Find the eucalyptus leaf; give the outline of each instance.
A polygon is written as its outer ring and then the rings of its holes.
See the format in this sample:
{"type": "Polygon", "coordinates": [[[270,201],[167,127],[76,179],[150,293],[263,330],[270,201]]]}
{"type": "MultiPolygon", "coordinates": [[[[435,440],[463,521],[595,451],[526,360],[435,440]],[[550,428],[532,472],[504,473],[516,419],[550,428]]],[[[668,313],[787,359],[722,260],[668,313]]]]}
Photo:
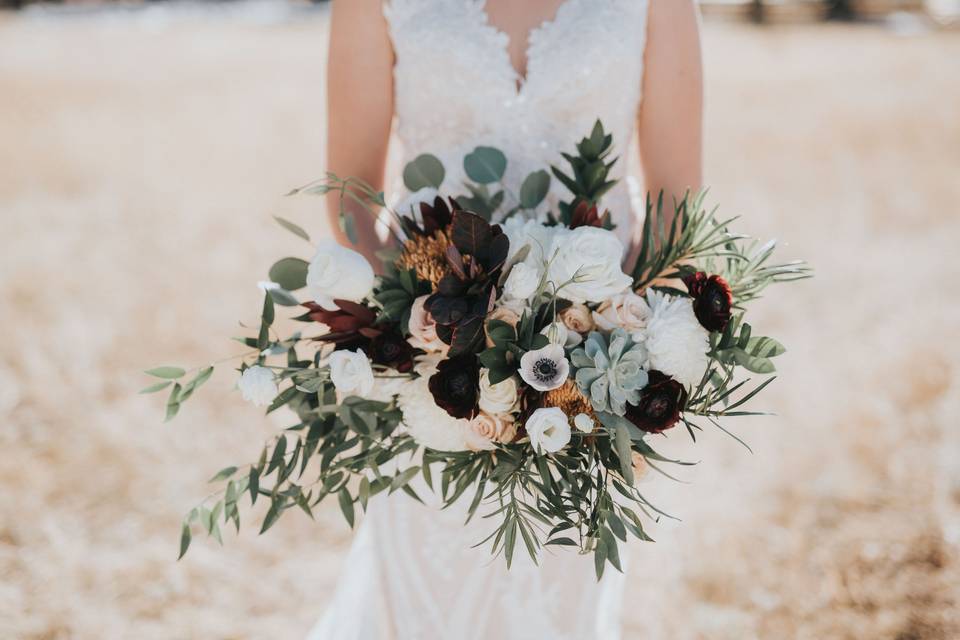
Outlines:
{"type": "Polygon", "coordinates": [[[403,180],[407,189],[412,192],[429,187],[439,189],[445,176],[445,170],[442,163],[436,156],[429,154],[421,154],[406,165],[403,171],[403,180]]]}
{"type": "Polygon", "coordinates": [[[463,163],[465,172],[470,179],[481,184],[495,183],[501,180],[505,172],[507,161],[506,156],[499,150],[492,147],[480,146],[465,157],[463,163]]]}
{"type": "Polygon", "coordinates": [[[306,280],[309,263],[302,259],[293,257],[287,257],[278,261],[270,268],[269,275],[270,280],[279,284],[281,288],[287,291],[295,291],[306,286],[306,280]]]}
{"type": "Polygon", "coordinates": [[[549,191],[550,181],[550,175],[544,170],[539,170],[528,175],[522,183],[520,191],[520,203],[526,209],[534,209],[543,201],[549,191]]]}

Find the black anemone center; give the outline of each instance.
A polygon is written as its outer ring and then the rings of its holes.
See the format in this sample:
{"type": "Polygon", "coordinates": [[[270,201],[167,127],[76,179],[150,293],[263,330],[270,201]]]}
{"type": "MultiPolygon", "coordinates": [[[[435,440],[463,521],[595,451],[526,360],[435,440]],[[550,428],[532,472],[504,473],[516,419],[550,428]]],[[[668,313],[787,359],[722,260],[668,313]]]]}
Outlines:
{"type": "Polygon", "coordinates": [[[671,404],[669,399],[663,395],[658,395],[653,397],[648,404],[648,415],[657,418],[661,417],[669,412],[671,404]]]}
{"type": "Polygon", "coordinates": [[[471,377],[465,373],[453,375],[448,382],[448,389],[453,396],[464,397],[473,392],[473,387],[471,377]]]}
{"type": "Polygon", "coordinates": [[[394,339],[388,339],[382,343],[380,349],[382,356],[387,360],[393,360],[398,358],[400,354],[400,346],[394,339]]]}
{"type": "Polygon", "coordinates": [[[726,310],[726,305],[727,303],[725,298],[720,291],[713,290],[708,293],[707,299],[707,303],[710,309],[716,312],[722,312],[726,310]]]}
{"type": "Polygon", "coordinates": [[[558,370],[555,361],[545,358],[539,360],[534,364],[533,371],[535,375],[539,380],[546,381],[553,379],[556,375],[558,370]]]}

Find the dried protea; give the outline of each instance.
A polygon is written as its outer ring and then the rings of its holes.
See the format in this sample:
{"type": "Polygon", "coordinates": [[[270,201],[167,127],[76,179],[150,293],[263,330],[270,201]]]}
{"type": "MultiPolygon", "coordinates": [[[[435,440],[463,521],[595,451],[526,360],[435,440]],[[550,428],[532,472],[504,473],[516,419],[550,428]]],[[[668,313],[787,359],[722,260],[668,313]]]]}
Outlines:
{"type": "Polygon", "coordinates": [[[557,407],[570,417],[583,413],[593,418],[595,414],[589,400],[579,389],[575,381],[569,379],[560,387],[542,394],[539,404],[542,407],[557,407]]]}
{"type": "Polygon", "coordinates": [[[418,279],[430,282],[434,289],[450,270],[446,255],[447,249],[450,244],[448,232],[443,230],[437,230],[431,235],[414,235],[404,243],[404,248],[396,265],[403,269],[415,269],[418,279]]]}

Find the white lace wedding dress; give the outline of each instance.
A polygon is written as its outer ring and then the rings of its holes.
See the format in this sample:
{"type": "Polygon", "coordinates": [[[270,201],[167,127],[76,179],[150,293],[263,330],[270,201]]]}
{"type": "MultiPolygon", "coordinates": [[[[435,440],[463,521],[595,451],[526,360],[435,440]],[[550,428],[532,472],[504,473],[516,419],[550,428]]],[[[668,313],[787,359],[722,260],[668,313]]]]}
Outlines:
{"type": "MultiPolygon", "coordinates": [[[[478,145],[496,146],[509,157],[506,184],[518,185],[527,174],[558,162],[559,150],[572,151],[575,141],[587,134],[598,117],[619,144],[618,155],[626,155],[640,100],[647,5],[645,0],[565,0],[554,17],[529,34],[526,78],[521,78],[509,60],[507,35],[489,23],[482,0],[392,0],[383,5],[396,55],[394,78],[397,134],[406,160],[426,151],[440,157],[448,171],[443,185],[453,193],[462,192],[462,157],[478,145]]],[[[519,547],[509,573],[502,558],[491,559],[487,547],[471,548],[490,532],[490,522],[477,517],[464,528],[465,504],[441,512],[429,490],[421,486],[417,491],[431,506],[423,506],[402,493],[374,498],[344,565],[343,576],[327,613],[310,635],[310,640],[421,640],[460,639],[615,640],[620,637],[620,613],[624,576],[610,569],[597,584],[592,559],[561,548],[544,553],[537,567],[519,547]]],[[[626,180],[604,197],[624,240],[630,236],[635,216],[626,180]]],[[[552,205],[569,195],[555,179],[548,200],[552,205]]],[[[621,175],[626,162],[622,157],[614,174],[621,175]]]]}

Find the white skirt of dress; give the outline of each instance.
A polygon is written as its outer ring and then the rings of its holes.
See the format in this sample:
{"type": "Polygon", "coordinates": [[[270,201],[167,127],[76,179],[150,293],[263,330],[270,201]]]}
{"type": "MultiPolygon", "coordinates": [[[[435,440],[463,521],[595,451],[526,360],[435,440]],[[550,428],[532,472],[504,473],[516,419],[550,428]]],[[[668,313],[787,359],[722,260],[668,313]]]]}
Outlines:
{"type": "Polygon", "coordinates": [[[403,493],[374,497],[346,560],[339,585],[325,615],[309,635],[309,640],[434,640],[450,638],[461,640],[570,640],[619,640],[624,575],[608,566],[601,581],[597,581],[592,557],[567,548],[550,547],[541,554],[539,566],[533,563],[522,544],[518,544],[509,572],[502,557],[492,558],[487,544],[472,549],[494,529],[493,521],[481,518],[483,506],[465,528],[464,522],[470,496],[445,510],[439,509],[439,499],[424,485],[414,487],[428,505],[422,505],[403,493]]]}

